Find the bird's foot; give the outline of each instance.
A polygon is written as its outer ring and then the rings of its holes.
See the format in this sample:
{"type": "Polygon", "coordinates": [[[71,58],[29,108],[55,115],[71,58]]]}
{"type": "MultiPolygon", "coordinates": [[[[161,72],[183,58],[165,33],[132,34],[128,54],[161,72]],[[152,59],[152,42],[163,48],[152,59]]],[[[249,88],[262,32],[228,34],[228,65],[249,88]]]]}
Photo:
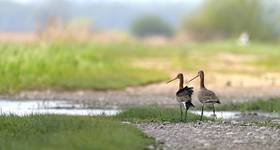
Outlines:
{"type": "Polygon", "coordinates": [[[216,114],[212,114],[211,116],[216,118],[216,114]]]}
{"type": "Polygon", "coordinates": [[[214,117],[212,118],[217,119],[217,115],[216,114],[212,114],[211,117],[214,117]]]}

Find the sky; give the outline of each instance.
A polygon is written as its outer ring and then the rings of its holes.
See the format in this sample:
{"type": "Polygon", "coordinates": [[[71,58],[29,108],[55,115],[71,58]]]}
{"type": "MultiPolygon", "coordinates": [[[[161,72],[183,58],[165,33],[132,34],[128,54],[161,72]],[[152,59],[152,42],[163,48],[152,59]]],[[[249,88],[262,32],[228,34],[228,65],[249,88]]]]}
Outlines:
{"type": "Polygon", "coordinates": [[[84,18],[94,21],[94,28],[100,30],[110,30],[108,29],[117,30],[128,30],[132,22],[136,19],[146,14],[151,14],[156,15],[162,18],[169,23],[174,26],[178,26],[181,24],[182,18],[194,8],[199,5],[205,0],[63,0],[71,2],[71,5],[58,5],[62,0],[0,0],[0,31],[30,31],[34,30],[35,26],[35,18],[40,18],[40,15],[45,14],[49,15],[62,13],[62,15],[65,10],[69,10],[64,13],[68,15],[68,20],[74,20],[78,18],[84,18]],[[1,2],[13,2],[11,3],[4,3],[1,6],[1,2]],[[15,1],[20,5],[13,5],[15,1]],[[50,4],[49,5],[48,1],[55,2],[50,4]],[[41,9],[46,7],[48,9],[41,9]],[[57,6],[56,1],[58,4],[57,6]],[[114,5],[119,4],[121,5],[114,5]]]}
{"type": "MultiPolygon", "coordinates": [[[[192,3],[194,4],[199,3],[204,0],[68,0],[71,1],[81,2],[90,1],[103,1],[118,2],[149,2],[154,1],[161,2],[165,3],[163,2],[179,2],[177,3],[183,2],[187,2],[192,3]]],[[[44,1],[46,0],[5,0],[6,1],[15,1],[21,3],[28,3],[33,2],[44,1]]],[[[5,1],[3,0],[1,0],[0,1],[5,1]]]]}

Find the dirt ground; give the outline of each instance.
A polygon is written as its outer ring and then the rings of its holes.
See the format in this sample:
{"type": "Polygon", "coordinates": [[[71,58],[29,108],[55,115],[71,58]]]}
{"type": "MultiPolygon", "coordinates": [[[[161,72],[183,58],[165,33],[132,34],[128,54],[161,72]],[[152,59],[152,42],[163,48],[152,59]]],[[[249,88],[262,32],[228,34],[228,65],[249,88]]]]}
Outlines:
{"type": "MultiPolygon", "coordinates": [[[[118,91],[94,91],[90,90],[82,91],[28,91],[23,92],[13,95],[2,95],[0,98],[2,99],[25,100],[66,100],[78,102],[92,105],[96,107],[118,107],[141,106],[153,105],[164,106],[177,106],[177,102],[175,98],[175,93],[178,87],[177,83],[168,84],[164,83],[158,83],[145,86],[133,87],[128,88],[124,90],[118,91]]],[[[259,88],[255,87],[245,87],[241,88],[229,87],[221,87],[214,89],[212,85],[208,88],[215,91],[222,103],[250,101],[260,99],[266,99],[276,97],[280,97],[280,88],[276,87],[269,87],[271,88],[263,87],[259,88]]],[[[194,104],[199,104],[197,97],[197,90],[199,90],[198,86],[195,85],[195,91],[193,96],[193,100],[194,104]]]]}

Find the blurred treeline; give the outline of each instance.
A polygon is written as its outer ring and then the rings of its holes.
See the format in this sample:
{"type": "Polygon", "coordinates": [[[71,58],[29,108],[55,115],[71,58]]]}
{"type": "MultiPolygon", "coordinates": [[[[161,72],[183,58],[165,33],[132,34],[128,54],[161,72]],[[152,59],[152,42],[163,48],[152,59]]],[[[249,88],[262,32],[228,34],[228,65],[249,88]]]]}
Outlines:
{"type": "Polygon", "coordinates": [[[189,32],[197,38],[201,39],[218,38],[231,38],[239,36],[243,32],[247,32],[252,39],[259,40],[264,40],[266,41],[279,39],[280,27],[280,1],[270,0],[271,1],[259,0],[228,0],[224,1],[220,0],[207,0],[197,11],[193,12],[193,15],[185,20],[183,27],[185,31],[189,32]]]}
{"type": "Polygon", "coordinates": [[[47,33],[56,37],[65,34],[64,37],[76,37],[77,33],[82,35],[83,39],[91,37],[92,33],[101,31],[110,32],[114,31],[113,34],[120,33],[130,33],[135,36],[140,38],[158,36],[169,38],[177,37],[183,35],[188,39],[195,40],[235,39],[239,37],[241,33],[248,33],[250,40],[267,41],[279,41],[280,37],[280,0],[272,0],[268,1],[262,0],[205,0],[176,2],[174,1],[146,1],[145,3],[124,1],[118,3],[111,0],[103,1],[82,2],[63,0],[51,0],[35,1],[27,5],[21,5],[17,11],[13,11],[17,4],[5,0],[0,2],[0,31],[4,32],[15,31],[23,31],[21,26],[26,26],[32,22],[34,23],[23,30],[30,32],[36,31],[40,35],[47,33]]]}

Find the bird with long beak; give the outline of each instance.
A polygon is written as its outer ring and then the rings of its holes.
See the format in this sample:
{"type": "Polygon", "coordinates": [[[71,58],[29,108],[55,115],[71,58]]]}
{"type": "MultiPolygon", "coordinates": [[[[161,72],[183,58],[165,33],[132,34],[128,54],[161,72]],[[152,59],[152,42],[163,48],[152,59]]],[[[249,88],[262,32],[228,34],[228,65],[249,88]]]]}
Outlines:
{"type": "Polygon", "coordinates": [[[179,73],[175,78],[167,82],[168,83],[169,83],[177,79],[179,79],[179,89],[176,93],[176,98],[179,103],[181,115],[181,122],[183,119],[182,120],[183,112],[183,108],[185,105],[185,122],[187,118],[187,112],[190,107],[194,107],[194,106],[191,101],[192,101],[193,87],[184,86],[183,83],[184,85],[184,77],[182,73],[179,73]]]}
{"type": "Polygon", "coordinates": [[[188,83],[197,78],[198,77],[200,77],[200,91],[198,93],[198,99],[202,104],[202,108],[200,120],[202,120],[204,105],[205,104],[212,104],[213,108],[213,112],[214,116],[216,116],[215,112],[215,108],[214,104],[218,103],[219,104],[220,104],[220,100],[219,99],[214,92],[207,89],[204,84],[204,73],[201,69],[201,71],[199,71],[197,76],[193,77],[192,79],[188,81],[188,83]]]}

